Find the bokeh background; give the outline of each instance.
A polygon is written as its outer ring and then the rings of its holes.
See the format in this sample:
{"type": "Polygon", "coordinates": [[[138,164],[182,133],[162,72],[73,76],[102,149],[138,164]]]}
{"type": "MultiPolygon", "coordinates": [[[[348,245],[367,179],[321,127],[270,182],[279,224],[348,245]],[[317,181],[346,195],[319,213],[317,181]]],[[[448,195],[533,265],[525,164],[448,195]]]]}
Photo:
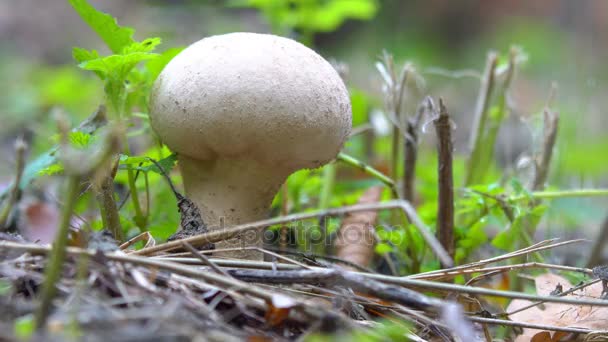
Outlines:
{"type": "MultiPolygon", "coordinates": [[[[455,145],[457,154],[466,155],[472,115],[479,87],[479,79],[488,51],[495,50],[505,56],[511,46],[518,46],[527,58],[518,69],[511,90],[510,100],[511,114],[502,128],[496,149],[497,163],[518,176],[518,160],[538,149],[542,131],[542,113],[554,82],[558,87],[553,106],[561,115],[559,137],[549,185],[565,189],[608,187],[608,121],[606,117],[608,63],[608,2],[601,0],[499,0],[495,1],[473,0],[452,1],[364,0],[302,1],[312,4],[308,9],[286,15],[294,7],[283,6],[284,1],[278,1],[90,0],[94,6],[117,17],[120,24],[136,28],[136,40],[155,35],[163,39],[162,50],[178,46],[185,46],[206,36],[237,31],[246,31],[281,34],[305,42],[325,57],[347,65],[347,83],[353,94],[359,94],[355,115],[360,116],[382,110],[381,79],[374,65],[385,50],[391,53],[398,65],[410,60],[424,81],[408,100],[407,110],[413,111],[426,94],[444,98],[455,121],[455,145]],[[328,3],[337,3],[337,9],[323,6],[328,3]]],[[[14,173],[12,143],[16,137],[25,133],[32,146],[29,159],[48,148],[54,131],[52,111],[61,108],[76,122],[88,116],[103,99],[102,83],[93,75],[78,69],[71,56],[71,47],[78,46],[108,52],[102,43],[64,0],[0,0],[0,183],[7,184],[14,173]]],[[[606,212],[607,201],[599,199],[564,199],[555,202],[540,234],[594,237],[606,212]]],[[[423,137],[423,145],[432,151],[433,133],[423,137]]],[[[388,148],[380,146],[374,164],[382,170],[382,150],[388,148]]],[[[382,134],[382,123],[376,123],[377,134],[382,134]]]]}

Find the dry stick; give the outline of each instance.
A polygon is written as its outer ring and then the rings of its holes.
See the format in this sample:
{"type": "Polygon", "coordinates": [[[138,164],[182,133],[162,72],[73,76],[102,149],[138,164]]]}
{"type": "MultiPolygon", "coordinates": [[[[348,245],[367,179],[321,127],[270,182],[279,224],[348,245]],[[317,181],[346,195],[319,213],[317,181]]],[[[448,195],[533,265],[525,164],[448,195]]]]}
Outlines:
{"type": "Polygon", "coordinates": [[[404,167],[403,184],[403,195],[404,199],[414,204],[415,188],[415,171],[417,159],[418,147],[418,133],[421,121],[426,109],[426,104],[424,101],[419,107],[415,116],[411,118],[409,118],[407,123],[404,142],[404,162],[403,169],[404,167]]]}
{"type": "Polygon", "coordinates": [[[479,267],[487,264],[501,261],[519,256],[566,245],[581,242],[588,242],[584,239],[579,239],[573,240],[552,244],[548,244],[558,239],[553,239],[540,242],[532,246],[527,247],[514,252],[509,253],[495,257],[447,269],[438,270],[409,276],[413,278],[420,278],[435,275],[441,275],[468,269],[479,267]]]}
{"type": "Polygon", "coordinates": [[[186,242],[183,242],[182,245],[185,249],[189,250],[191,254],[200,260],[206,265],[210,267],[217,273],[228,277],[231,277],[229,273],[219,267],[213,262],[203,254],[196,250],[193,246],[186,242]]]}
{"type": "Polygon", "coordinates": [[[587,334],[596,331],[593,330],[582,328],[564,327],[548,325],[536,324],[506,320],[492,318],[488,318],[476,317],[468,316],[469,319],[474,322],[507,326],[512,326],[516,327],[536,329],[548,331],[561,331],[571,333],[576,333],[587,334]]]}
{"type": "MultiPolygon", "coordinates": [[[[253,284],[248,284],[230,277],[208,272],[174,263],[151,258],[114,253],[106,253],[104,256],[111,260],[123,263],[131,263],[136,265],[152,267],[162,269],[182,275],[201,279],[217,286],[221,286],[257,297],[269,303],[275,298],[276,293],[269,292],[260,287],[253,284]]],[[[0,247],[10,248],[18,250],[22,250],[37,254],[45,254],[50,251],[50,247],[31,244],[23,244],[0,241],[0,247]]],[[[302,313],[310,317],[319,318],[323,315],[309,303],[295,298],[291,298],[296,304],[296,309],[301,309],[302,313]]],[[[79,256],[80,255],[87,255],[92,257],[98,254],[100,251],[91,251],[73,247],[69,247],[65,249],[67,254],[79,256]]]]}
{"type": "MultiPolygon", "coordinates": [[[[490,289],[413,279],[405,277],[397,277],[378,274],[370,274],[354,272],[345,272],[381,281],[385,283],[411,287],[474,294],[487,296],[529,300],[578,305],[593,305],[603,307],[608,307],[608,301],[601,300],[577,299],[534,295],[509,291],[494,290],[490,289]]],[[[178,264],[157,259],[138,256],[113,253],[104,254],[108,259],[120,262],[156,267],[184,275],[201,278],[213,284],[231,287],[266,300],[272,300],[272,294],[265,291],[251,284],[237,283],[232,279],[221,276],[178,264]]],[[[5,248],[24,251],[34,254],[45,254],[50,251],[50,247],[33,244],[24,244],[5,241],[0,241],[0,249],[5,248]]],[[[93,256],[98,252],[72,247],[68,247],[65,252],[71,255],[86,255],[93,256]]],[[[221,266],[221,259],[211,260],[221,266]]],[[[245,260],[223,260],[243,263],[245,260]]]]}
{"type": "MultiPolygon", "coordinates": [[[[452,272],[447,272],[444,274],[418,274],[405,277],[410,279],[433,280],[437,280],[459,276],[457,275],[491,272],[492,275],[514,270],[521,269],[541,268],[572,272],[576,272],[588,274],[593,274],[591,269],[559,265],[530,262],[530,263],[480,268],[465,269],[452,272]]],[[[303,267],[307,269],[314,270],[323,269],[322,267],[297,264],[292,265],[284,264],[280,264],[276,265],[270,262],[248,261],[232,259],[209,259],[213,262],[222,267],[229,267],[259,269],[274,270],[272,269],[283,270],[297,270],[303,267]]],[[[189,265],[198,265],[202,263],[196,258],[191,258],[183,257],[179,258],[173,257],[154,257],[152,258],[189,265]]],[[[382,279],[376,277],[376,273],[365,270],[357,271],[374,279],[382,279]]],[[[214,250],[199,251],[201,254],[215,252],[214,250]]],[[[231,251],[235,249],[223,249],[219,251],[231,251]]],[[[266,252],[268,251],[252,247],[254,249],[266,252]]],[[[290,259],[292,263],[296,261],[290,259]]]]}
{"type": "Polygon", "coordinates": [[[325,269],[323,270],[275,271],[255,270],[229,270],[230,274],[236,278],[248,282],[257,282],[275,284],[316,283],[322,283],[326,285],[337,285],[347,287],[364,294],[371,295],[380,299],[398,303],[418,309],[436,311],[444,306],[444,302],[438,299],[426,296],[415,291],[402,287],[392,286],[366,277],[352,272],[342,271],[334,269],[325,269]]]}
{"type": "MultiPolygon", "coordinates": [[[[252,250],[260,252],[260,253],[269,255],[281,260],[285,261],[291,264],[296,265],[302,268],[308,269],[312,269],[312,267],[308,265],[304,264],[293,259],[279,254],[269,250],[255,246],[250,246],[248,247],[243,247],[227,248],[208,250],[203,250],[198,252],[205,254],[208,253],[214,253],[229,252],[241,250],[252,250]]],[[[267,263],[272,266],[268,269],[272,269],[278,266],[275,262],[269,262],[267,263]]],[[[163,258],[163,260],[167,260],[170,258],[163,258]]],[[[229,260],[228,258],[223,260],[229,260]]],[[[180,261],[176,260],[178,262],[180,261]]]]}
{"type": "MultiPolygon", "coordinates": [[[[441,98],[439,100],[439,112],[437,117],[434,121],[438,143],[438,196],[437,229],[437,237],[450,256],[453,257],[455,252],[454,237],[454,195],[453,184],[452,155],[453,149],[451,132],[452,128],[451,123],[451,119],[447,111],[441,98]]],[[[429,102],[431,106],[433,102],[429,102]]]]}
{"type": "MultiPolygon", "coordinates": [[[[571,288],[556,295],[561,297],[579,290],[597,283],[601,281],[601,279],[596,279],[588,283],[584,283],[571,288]]],[[[533,303],[517,309],[507,313],[498,314],[497,316],[509,316],[528,309],[542,304],[546,302],[542,301],[539,301],[534,303],[533,303]]]]}
{"type": "Polygon", "coordinates": [[[592,267],[596,266],[601,260],[603,252],[606,246],[606,242],[608,241],[608,217],[607,215],[601,226],[599,235],[596,239],[590,255],[589,259],[587,263],[587,267],[592,267]]]}
{"type": "Polygon", "coordinates": [[[489,105],[494,87],[494,78],[498,57],[495,52],[489,52],[487,58],[486,66],[475,110],[473,121],[472,132],[469,144],[470,155],[467,161],[467,164],[465,180],[465,187],[473,183],[473,171],[479,162],[481,150],[481,142],[487,119],[489,105]]]}
{"type": "Polygon", "coordinates": [[[452,259],[430,231],[430,229],[423,223],[410,203],[404,200],[392,200],[386,202],[370,204],[348,206],[323,210],[319,210],[307,213],[294,214],[283,217],[279,217],[240,225],[230,228],[214,231],[180,240],[172,241],[167,243],[133,252],[132,254],[141,255],[149,255],[163,251],[168,251],[181,247],[181,241],[185,241],[196,247],[208,243],[213,243],[225,240],[250,230],[262,229],[268,226],[314,218],[321,216],[333,216],[342,215],[349,212],[365,211],[387,209],[401,209],[410,219],[412,223],[418,230],[434,253],[444,265],[453,265],[452,259]]]}
{"type": "Polygon", "coordinates": [[[25,153],[27,149],[27,144],[23,137],[19,137],[15,142],[14,146],[15,150],[16,161],[15,166],[15,180],[10,190],[9,198],[7,200],[0,214],[0,231],[2,231],[6,228],[9,217],[14,206],[17,202],[19,193],[19,187],[22,178],[25,165],[25,153]]]}
{"type": "MultiPolygon", "coordinates": [[[[306,268],[310,268],[310,266],[299,262],[291,258],[285,257],[286,256],[273,252],[279,252],[285,254],[297,255],[304,259],[307,259],[312,262],[319,264],[315,259],[323,259],[331,262],[338,263],[354,268],[361,272],[372,273],[376,273],[375,271],[369,268],[358,265],[346,260],[332,256],[322,255],[300,251],[292,250],[282,250],[278,248],[267,247],[263,248],[253,246],[251,247],[245,247],[227,248],[208,250],[199,250],[200,253],[207,254],[236,251],[234,250],[251,249],[256,250],[266,254],[272,255],[280,259],[286,260],[290,263],[306,268]]],[[[160,258],[164,260],[168,260],[183,263],[191,264],[193,259],[185,258],[178,258],[181,256],[186,256],[191,254],[188,251],[183,253],[172,253],[172,254],[156,256],[155,258],[160,258]]]]}
{"type": "Polygon", "coordinates": [[[501,273],[518,269],[539,268],[553,269],[557,270],[592,274],[592,270],[587,268],[573,267],[567,266],[533,262],[518,264],[501,266],[489,267],[467,269],[451,272],[446,272],[445,274],[429,275],[424,275],[420,276],[416,275],[410,276],[411,278],[418,279],[434,280],[446,278],[451,278],[459,275],[477,273],[495,271],[501,273]]]}
{"type": "Polygon", "coordinates": [[[552,111],[548,108],[545,108],[544,113],[544,134],[543,145],[540,157],[535,163],[536,168],[535,176],[532,187],[532,191],[539,191],[544,189],[547,178],[557,134],[559,121],[559,113],[552,111]]]}

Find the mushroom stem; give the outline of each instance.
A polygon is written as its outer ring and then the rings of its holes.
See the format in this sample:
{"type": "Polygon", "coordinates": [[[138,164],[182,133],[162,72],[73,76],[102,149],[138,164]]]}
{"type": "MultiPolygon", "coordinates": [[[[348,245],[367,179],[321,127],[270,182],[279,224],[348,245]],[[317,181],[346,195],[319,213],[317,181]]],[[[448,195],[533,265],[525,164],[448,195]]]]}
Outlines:
{"type": "MultiPolygon", "coordinates": [[[[180,154],[179,163],[187,196],[199,207],[203,220],[207,224],[209,231],[217,230],[240,224],[257,221],[265,218],[268,214],[268,207],[279,188],[288,175],[283,172],[278,172],[272,168],[251,160],[221,158],[210,160],[198,160],[180,154]]],[[[261,231],[251,231],[248,235],[238,236],[216,244],[216,249],[252,246],[261,246],[263,241],[261,231]]],[[[256,260],[262,260],[262,254],[253,250],[244,250],[237,253],[231,252],[229,257],[256,260]]]]}

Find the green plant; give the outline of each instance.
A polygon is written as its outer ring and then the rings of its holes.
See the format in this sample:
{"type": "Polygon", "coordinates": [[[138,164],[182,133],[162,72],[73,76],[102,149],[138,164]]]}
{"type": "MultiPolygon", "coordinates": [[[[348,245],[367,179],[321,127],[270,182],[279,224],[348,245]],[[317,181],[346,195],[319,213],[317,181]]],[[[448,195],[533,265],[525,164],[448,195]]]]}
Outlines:
{"type": "Polygon", "coordinates": [[[297,30],[300,34],[299,40],[308,45],[312,44],[314,34],[321,32],[333,32],[348,19],[370,20],[376,14],[378,7],[377,0],[289,0],[285,1],[265,0],[234,0],[229,3],[233,6],[258,8],[269,23],[273,32],[282,35],[289,35],[293,30],[297,30]]]}

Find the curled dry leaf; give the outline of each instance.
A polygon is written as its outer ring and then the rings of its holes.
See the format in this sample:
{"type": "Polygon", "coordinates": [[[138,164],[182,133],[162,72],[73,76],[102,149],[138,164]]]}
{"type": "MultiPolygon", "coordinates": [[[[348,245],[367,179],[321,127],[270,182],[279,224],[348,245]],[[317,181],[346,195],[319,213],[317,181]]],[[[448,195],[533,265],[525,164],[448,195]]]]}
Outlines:
{"type": "Polygon", "coordinates": [[[125,250],[136,243],[140,241],[145,241],[145,246],[142,248],[145,248],[152,247],[156,245],[156,241],[150,233],[149,231],[144,231],[146,232],[141,233],[125,242],[119,246],[119,249],[124,251],[125,250]]]}
{"type": "Polygon", "coordinates": [[[268,303],[268,309],[265,316],[266,321],[268,325],[272,326],[276,326],[282,323],[289,315],[290,310],[297,304],[292,298],[281,294],[276,294],[272,297],[272,301],[268,303]]]}
{"type": "MultiPolygon", "coordinates": [[[[555,303],[544,303],[510,315],[511,320],[518,322],[538,324],[565,327],[587,328],[593,330],[606,330],[608,326],[608,307],[595,307],[587,305],[574,305],[555,303]]],[[[561,285],[564,290],[568,290],[574,286],[566,279],[554,274],[546,273],[535,278],[536,287],[538,295],[547,296],[561,285]]],[[[550,331],[544,331],[536,329],[525,328],[522,335],[518,336],[515,341],[557,341],[563,337],[563,333],[557,333],[550,331]]],[[[600,298],[602,291],[602,283],[596,283],[583,289],[567,295],[569,297],[583,299],[600,298]]],[[[533,303],[526,300],[513,300],[506,310],[511,312],[533,303]]]]}
{"type": "MultiPolygon", "coordinates": [[[[377,211],[362,211],[348,214],[344,219],[338,233],[336,243],[336,255],[340,258],[364,267],[368,266],[374,254],[375,238],[373,231],[377,216],[377,211]]],[[[382,192],[382,188],[376,186],[368,189],[359,199],[358,204],[369,204],[378,202],[382,192]]]]}

